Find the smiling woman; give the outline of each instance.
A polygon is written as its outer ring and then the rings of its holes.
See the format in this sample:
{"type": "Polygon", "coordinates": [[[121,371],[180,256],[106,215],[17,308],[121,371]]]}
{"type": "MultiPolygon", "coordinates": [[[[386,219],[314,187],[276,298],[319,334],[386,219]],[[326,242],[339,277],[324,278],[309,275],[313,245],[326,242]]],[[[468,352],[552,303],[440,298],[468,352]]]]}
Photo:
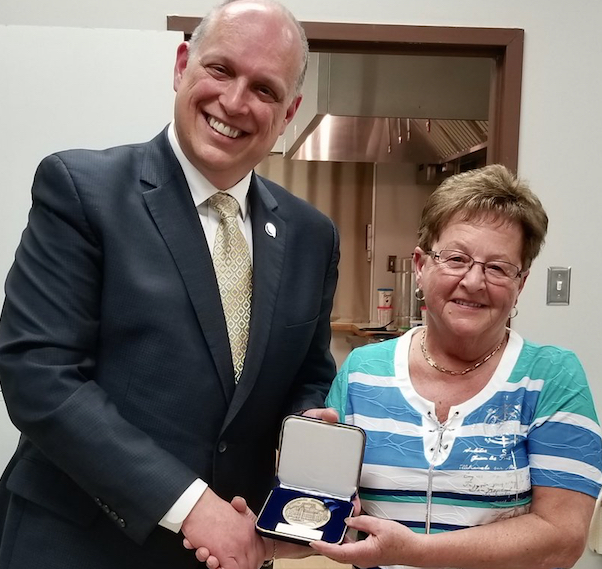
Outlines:
{"type": "Polygon", "coordinates": [[[454,251],[443,258],[439,252],[436,257],[417,246],[414,255],[417,285],[422,289],[427,307],[430,351],[443,361],[446,368],[463,367],[481,358],[502,341],[506,334],[505,326],[511,309],[515,306],[528,274],[519,277],[522,254],[523,230],[519,223],[505,219],[496,219],[492,214],[480,215],[472,220],[462,221],[462,214],[456,214],[447,223],[432,246],[438,251],[454,251]],[[499,269],[501,263],[509,264],[508,275],[499,269]],[[470,262],[473,257],[484,260],[470,262]],[[494,273],[492,267],[498,267],[494,273]]]}
{"type": "Polygon", "coordinates": [[[360,486],[363,516],[349,520],[349,526],[367,534],[364,540],[339,546],[316,542],[311,547],[333,559],[364,567],[400,565],[417,567],[526,568],[572,567],[583,551],[594,504],[602,483],[602,450],[600,430],[584,371],[575,354],[559,347],[536,345],[505,327],[510,313],[514,308],[546,234],[548,218],[538,198],[503,166],[495,165],[450,177],[425,202],[415,255],[417,294],[427,305],[427,326],[411,330],[400,338],[353,350],[336,377],[327,400],[345,422],[363,427],[368,435],[360,486]]]}

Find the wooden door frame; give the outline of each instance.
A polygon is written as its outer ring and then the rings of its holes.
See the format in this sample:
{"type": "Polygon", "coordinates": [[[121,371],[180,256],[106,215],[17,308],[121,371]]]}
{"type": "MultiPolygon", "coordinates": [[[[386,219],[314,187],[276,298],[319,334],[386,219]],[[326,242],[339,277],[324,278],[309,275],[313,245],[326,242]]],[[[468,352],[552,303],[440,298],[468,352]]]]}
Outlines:
{"type": "MultiPolygon", "coordinates": [[[[316,22],[302,22],[311,51],[345,53],[452,56],[479,57],[491,58],[495,61],[489,110],[489,123],[487,163],[502,163],[516,173],[518,165],[518,154],[524,29],[420,26],[316,22]]],[[[187,38],[200,21],[200,17],[167,16],[167,30],[182,31],[187,38]]]]}

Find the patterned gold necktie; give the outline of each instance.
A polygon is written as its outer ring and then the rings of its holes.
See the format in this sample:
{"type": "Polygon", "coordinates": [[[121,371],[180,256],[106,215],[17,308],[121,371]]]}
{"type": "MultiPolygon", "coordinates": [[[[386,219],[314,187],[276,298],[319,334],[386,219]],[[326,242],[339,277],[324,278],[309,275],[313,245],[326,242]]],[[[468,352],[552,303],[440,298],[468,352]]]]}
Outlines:
{"type": "Polygon", "coordinates": [[[243,369],[248,340],[252,291],[252,268],[248,244],[237,223],[237,217],[239,210],[239,204],[235,198],[223,191],[219,191],[209,199],[209,204],[220,214],[220,220],[215,239],[213,254],[213,261],[218,283],[227,326],[235,375],[235,381],[237,384],[243,369]]]}

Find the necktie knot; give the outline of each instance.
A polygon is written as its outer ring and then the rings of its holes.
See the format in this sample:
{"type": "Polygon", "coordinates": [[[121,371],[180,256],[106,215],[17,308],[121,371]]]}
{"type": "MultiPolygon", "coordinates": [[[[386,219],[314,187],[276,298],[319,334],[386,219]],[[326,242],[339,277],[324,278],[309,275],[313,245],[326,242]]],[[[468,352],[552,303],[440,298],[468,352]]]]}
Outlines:
{"type": "Polygon", "coordinates": [[[209,200],[210,205],[215,209],[222,218],[229,218],[236,217],[240,208],[237,200],[229,194],[220,190],[219,192],[210,197],[209,200]]]}

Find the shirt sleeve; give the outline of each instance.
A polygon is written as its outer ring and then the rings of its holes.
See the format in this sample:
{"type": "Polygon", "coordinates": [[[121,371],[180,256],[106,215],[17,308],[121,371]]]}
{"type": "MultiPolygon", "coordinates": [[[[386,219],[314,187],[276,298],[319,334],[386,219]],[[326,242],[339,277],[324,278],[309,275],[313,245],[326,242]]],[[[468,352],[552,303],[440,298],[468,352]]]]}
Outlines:
{"type": "Polygon", "coordinates": [[[550,347],[545,347],[533,368],[532,379],[536,378],[544,381],[528,433],[529,459],[532,484],[574,490],[596,497],[600,492],[602,481],[602,453],[601,432],[592,397],[583,367],[573,352],[550,347]]]}
{"type": "Polygon", "coordinates": [[[183,522],[209,485],[199,479],[196,479],[168,511],[159,522],[159,525],[177,534],[180,530],[183,522]]]}

